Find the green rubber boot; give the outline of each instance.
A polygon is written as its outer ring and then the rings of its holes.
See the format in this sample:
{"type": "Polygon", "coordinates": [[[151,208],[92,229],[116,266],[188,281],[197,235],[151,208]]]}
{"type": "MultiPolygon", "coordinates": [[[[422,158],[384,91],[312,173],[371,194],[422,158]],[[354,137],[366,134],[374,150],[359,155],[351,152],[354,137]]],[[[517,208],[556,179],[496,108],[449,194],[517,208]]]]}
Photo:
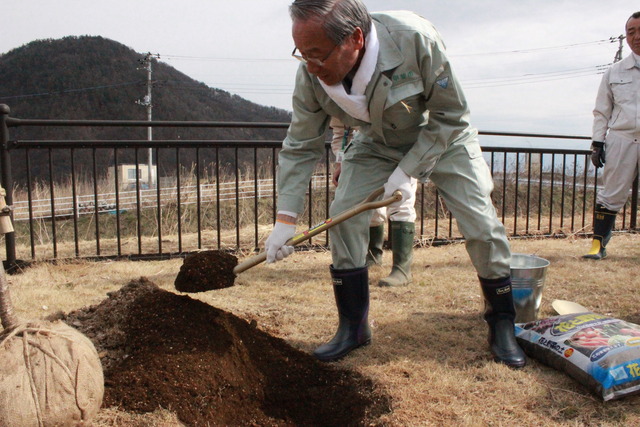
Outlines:
{"type": "Polygon", "coordinates": [[[590,252],[582,257],[586,259],[601,260],[607,257],[606,246],[611,238],[617,212],[609,210],[598,204],[595,210],[595,216],[593,228],[593,235],[592,246],[590,252]]]}
{"type": "Polygon", "coordinates": [[[369,228],[369,242],[367,254],[366,259],[366,266],[378,265],[382,265],[383,252],[384,236],[384,224],[377,226],[373,226],[369,228]]]}
{"type": "Polygon", "coordinates": [[[392,271],[388,277],[381,279],[378,283],[379,286],[387,287],[408,286],[412,281],[411,268],[415,229],[415,223],[411,222],[391,221],[391,238],[393,261],[392,271]]]}

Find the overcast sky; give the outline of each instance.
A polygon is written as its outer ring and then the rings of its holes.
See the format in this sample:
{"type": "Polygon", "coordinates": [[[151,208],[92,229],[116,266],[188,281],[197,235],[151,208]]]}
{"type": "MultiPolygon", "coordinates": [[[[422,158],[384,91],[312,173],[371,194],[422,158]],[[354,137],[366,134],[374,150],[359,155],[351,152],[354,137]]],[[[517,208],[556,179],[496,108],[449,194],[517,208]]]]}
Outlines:
{"type": "MultiPolygon", "coordinates": [[[[370,11],[406,9],[415,11],[433,22],[444,38],[452,62],[466,92],[470,104],[473,124],[481,130],[582,135],[590,135],[593,106],[602,71],[613,61],[627,17],[640,8],[638,1],[623,0],[364,0],[370,11]]],[[[290,110],[294,77],[298,62],[289,56],[293,46],[288,8],[292,0],[109,0],[3,0],[0,15],[0,52],[5,53],[36,39],[57,38],[72,35],[97,35],[119,42],[141,53],[160,54],[160,60],[209,86],[223,89],[258,103],[290,110]]],[[[629,55],[630,50],[624,41],[623,56],[629,55]]]]}

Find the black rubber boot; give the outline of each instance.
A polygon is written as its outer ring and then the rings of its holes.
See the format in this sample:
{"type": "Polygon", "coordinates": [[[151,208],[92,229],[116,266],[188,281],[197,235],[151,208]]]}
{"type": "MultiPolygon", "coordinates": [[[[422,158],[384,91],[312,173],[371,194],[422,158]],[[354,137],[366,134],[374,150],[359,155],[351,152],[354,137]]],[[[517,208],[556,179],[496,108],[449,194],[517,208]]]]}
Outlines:
{"type": "Polygon", "coordinates": [[[489,327],[489,331],[488,342],[495,361],[514,368],[521,368],[525,366],[526,362],[525,354],[516,341],[514,329],[515,310],[514,306],[512,293],[511,278],[507,278],[491,280],[480,278],[481,286],[485,301],[485,310],[484,317],[489,327]]]}
{"type": "Polygon", "coordinates": [[[393,265],[390,275],[378,282],[378,286],[391,287],[406,286],[412,283],[411,267],[413,251],[415,228],[415,223],[411,222],[391,221],[391,239],[393,259],[393,265]]]}
{"type": "Polygon", "coordinates": [[[345,356],[353,350],[361,346],[370,344],[372,333],[368,323],[369,295],[368,272],[367,267],[343,270],[335,270],[332,265],[330,268],[333,281],[334,293],[339,316],[339,323],[337,332],[331,340],[317,348],[313,353],[316,358],[322,361],[335,361],[345,356]]]}
{"type": "Polygon", "coordinates": [[[378,226],[373,226],[369,228],[369,241],[367,254],[366,259],[366,266],[378,265],[382,265],[383,252],[384,236],[385,226],[382,224],[378,226]]]}
{"type": "Polygon", "coordinates": [[[601,260],[607,257],[606,247],[611,237],[617,212],[606,209],[603,205],[596,204],[595,215],[593,229],[593,237],[592,246],[590,252],[582,257],[586,259],[601,260]]]}

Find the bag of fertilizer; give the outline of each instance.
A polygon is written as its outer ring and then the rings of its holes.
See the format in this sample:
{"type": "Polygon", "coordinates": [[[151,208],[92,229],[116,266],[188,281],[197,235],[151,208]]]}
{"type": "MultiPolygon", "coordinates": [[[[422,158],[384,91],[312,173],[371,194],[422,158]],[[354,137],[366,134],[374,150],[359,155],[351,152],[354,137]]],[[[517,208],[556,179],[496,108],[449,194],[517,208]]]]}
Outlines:
{"type": "Polygon", "coordinates": [[[590,312],[583,312],[552,317],[526,323],[516,323],[515,331],[518,342],[530,357],[566,373],[602,397],[606,401],[640,392],[640,326],[632,323],[590,312]]]}

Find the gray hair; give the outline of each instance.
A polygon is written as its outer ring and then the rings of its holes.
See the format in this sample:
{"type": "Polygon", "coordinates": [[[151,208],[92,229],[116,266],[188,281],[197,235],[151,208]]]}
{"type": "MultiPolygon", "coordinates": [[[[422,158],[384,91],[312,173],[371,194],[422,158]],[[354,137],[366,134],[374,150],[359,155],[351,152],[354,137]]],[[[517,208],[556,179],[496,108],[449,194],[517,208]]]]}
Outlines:
{"type": "Polygon", "coordinates": [[[306,20],[315,17],[323,19],[323,27],[329,39],[337,45],[341,44],[344,39],[353,33],[357,27],[361,28],[365,37],[370,33],[372,22],[371,17],[365,6],[361,0],[295,0],[289,7],[290,16],[294,20],[306,20]]]}

